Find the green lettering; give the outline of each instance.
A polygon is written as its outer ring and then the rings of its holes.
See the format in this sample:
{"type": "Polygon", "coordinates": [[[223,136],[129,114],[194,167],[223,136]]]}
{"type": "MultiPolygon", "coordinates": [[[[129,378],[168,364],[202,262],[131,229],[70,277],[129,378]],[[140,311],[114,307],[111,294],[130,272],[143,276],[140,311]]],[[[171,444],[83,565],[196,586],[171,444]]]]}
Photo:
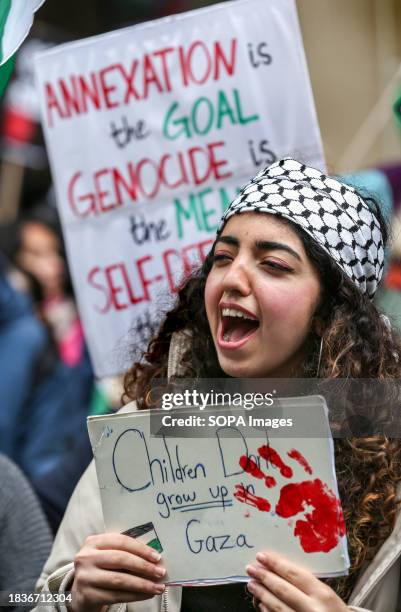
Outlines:
{"type": "Polygon", "coordinates": [[[178,230],[178,237],[182,238],[184,234],[183,227],[183,220],[190,220],[194,218],[198,230],[203,230],[202,221],[199,215],[197,207],[197,196],[191,192],[189,195],[188,208],[186,209],[179,198],[175,198],[174,201],[176,216],[176,222],[178,230]]]}
{"type": "MultiPolygon", "coordinates": [[[[218,224],[213,224],[215,225],[210,226],[208,222],[208,217],[216,214],[216,208],[206,209],[206,203],[204,199],[207,195],[209,195],[213,192],[212,188],[208,188],[201,191],[198,195],[202,216],[203,223],[204,225],[204,229],[208,232],[214,232],[217,230],[218,224]]],[[[221,220],[219,216],[218,221],[221,220]]]]}
{"type": "Polygon", "coordinates": [[[219,188],[220,198],[221,209],[222,215],[231,203],[231,199],[224,188],[219,188]]]}
{"type": "Polygon", "coordinates": [[[225,92],[219,89],[217,103],[218,101],[218,111],[217,124],[216,126],[219,130],[222,126],[222,121],[225,116],[229,117],[231,124],[236,124],[237,122],[233,110],[230,105],[228,101],[225,92]]]}
{"type": "Polygon", "coordinates": [[[203,135],[207,134],[211,128],[213,123],[214,117],[214,112],[213,105],[209,99],[205,97],[201,97],[196,100],[193,106],[191,116],[191,120],[194,131],[198,134],[203,135]],[[206,103],[207,109],[207,113],[208,119],[204,128],[201,130],[198,123],[198,109],[201,103],[206,103]]]}
{"type": "Polygon", "coordinates": [[[241,189],[237,187],[235,190],[235,194],[234,198],[231,198],[227,193],[226,189],[224,188],[220,188],[219,191],[220,198],[221,212],[223,214],[230,204],[233,199],[238,196],[238,195],[241,191],[241,189]]]}
{"type": "Polygon", "coordinates": [[[164,137],[170,140],[177,139],[180,135],[184,133],[188,137],[192,136],[191,135],[188,124],[188,117],[181,117],[177,119],[171,119],[178,107],[178,102],[173,102],[167,111],[163,125],[163,133],[164,137]],[[171,126],[179,126],[179,129],[171,133],[171,126]]]}
{"type": "MultiPolygon", "coordinates": [[[[226,189],[222,187],[217,191],[209,187],[197,193],[190,193],[186,204],[178,198],[174,199],[176,223],[178,234],[178,238],[182,239],[184,235],[185,223],[188,221],[194,221],[197,230],[204,231],[211,233],[216,231],[220,220],[221,215],[229,205],[233,198],[229,196],[226,189]],[[208,207],[206,201],[209,196],[213,196],[208,207]],[[219,212],[217,198],[219,198],[221,212],[219,212]],[[208,218],[214,216],[215,223],[208,218]],[[212,206],[217,204],[217,208],[212,206]]],[[[240,188],[235,188],[235,197],[241,192],[240,188]]]]}
{"type": "Polygon", "coordinates": [[[240,124],[243,125],[253,121],[259,120],[259,115],[255,114],[247,117],[243,116],[242,111],[240,97],[239,93],[237,89],[233,89],[233,93],[236,107],[238,119],[240,124]]]}

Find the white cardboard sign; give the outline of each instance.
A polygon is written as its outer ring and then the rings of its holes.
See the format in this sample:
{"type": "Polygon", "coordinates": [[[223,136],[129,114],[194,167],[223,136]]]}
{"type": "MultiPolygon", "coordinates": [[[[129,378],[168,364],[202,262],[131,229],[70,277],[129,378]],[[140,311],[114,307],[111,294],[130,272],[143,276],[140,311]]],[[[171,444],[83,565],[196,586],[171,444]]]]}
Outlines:
{"type": "MultiPolygon", "coordinates": [[[[88,427],[96,465],[106,529],[128,533],[161,551],[168,584],[190,584],[225,582],[246,580],[245,565],[255,560],[257,552],[267,549],[282,553],[321,577],[345,574],[349,565],[344,526],[335,475],[332,444],[324,399],[317,396],[300,401],[292,398],[281,410],[281,418],[297,420],[310,431],[325,433],[320,438],[273,437],[266,410],[246,411],[221,407],[198,412],[197,430],[207,431],[209,437],[188,438],[151,435],[152,429],[149,411],[88,418],[88,427]],[[255,438],[255,419],[261,416],[265,419],[261,428],[259,422],[255,438]],[[235,415],[235,421],[225,421],[225,415],[235,415]],[[219,419],[211,420],[217,414],[219,419]]],[[[185,419],[190,413],[184,409],[152,412],[154,418],[164,425],[174,417],[183,419],[181,431],[189,426],[185,419]]]]}
{"type": "Polygon", "coordinates": [[[131,330],[134,342],[142,345],[153,332],[155,319],[168,305],[161,295],[176,293],[179,280],[190,271],[195,262],[202,261],[210,249],[221,214],[241,186],[260,168],[288,154],[323,169],[325,165],[294,0],[237,0],[56,47],[38,56],[35,67],[44,130],[78,303],[96,373],[100,376],[122,372],[127,364],[121,357],[121,342],[131,330]]]}

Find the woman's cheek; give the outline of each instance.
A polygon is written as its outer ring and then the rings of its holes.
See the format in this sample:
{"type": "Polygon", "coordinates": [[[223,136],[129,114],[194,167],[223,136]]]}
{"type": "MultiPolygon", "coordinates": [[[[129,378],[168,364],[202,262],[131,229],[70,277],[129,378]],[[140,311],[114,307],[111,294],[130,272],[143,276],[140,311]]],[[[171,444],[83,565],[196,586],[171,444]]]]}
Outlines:
{"type": "Polygon", "coordinates": [[[219,290],[218,288],[220,283],[213,276],[209,275],[206,282],[204,296],[206,312],[210,328],[215,323],[215,319],[217,315],[217,309],[219,301],[220,301],[219,290]]]}
{"type": "Polygon", "coordinates": [[[283,338],[292,339],[294,344],[297,345],[300,339],[304,339],[308,335],[311,325],[311,320],[316,308],[318,298],[311,300],[308,294],[303,290],[298,292],[281,290],[276,291],[271,287],[267,298],[267,291],[262,295],[260,303],[266,331],[268,332],[273,328],[278,336],[282,335],[283,338]]]}
{"type": "Polygon", "coordinates": [[[260,287],[258,292],[260,297],[259,303],[261,308],[262,314],[268,323],[273,318],[276,320],[283,319],[296,313],[294,311],[298,310],[298,302],[299,296],[293,294],[294,292],[282,287],[275,287],[271,285],[268,287],[260,287]]]}

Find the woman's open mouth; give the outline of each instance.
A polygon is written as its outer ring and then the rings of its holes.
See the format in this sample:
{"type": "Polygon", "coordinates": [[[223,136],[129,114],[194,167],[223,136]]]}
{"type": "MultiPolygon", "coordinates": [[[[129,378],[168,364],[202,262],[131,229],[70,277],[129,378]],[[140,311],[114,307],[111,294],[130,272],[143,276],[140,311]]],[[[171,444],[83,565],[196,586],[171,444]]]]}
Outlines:
{"type": "Polygon", "coordinates": [[[223,348],[238,348],[247,342],[259,327],[259,320],[252,314],[236,308],[223,306],[221,309],[221,320],[218,333],[218,344],[223,348]]]}

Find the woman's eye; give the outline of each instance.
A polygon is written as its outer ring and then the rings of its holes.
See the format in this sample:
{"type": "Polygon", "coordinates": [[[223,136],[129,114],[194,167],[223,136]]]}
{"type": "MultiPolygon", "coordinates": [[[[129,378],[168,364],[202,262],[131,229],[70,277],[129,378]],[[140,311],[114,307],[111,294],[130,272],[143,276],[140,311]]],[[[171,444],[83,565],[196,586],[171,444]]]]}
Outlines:
{"type": "Polygon", "coordinates": [[[226,254],[214,254],[213,257],[213,263],[216,263],[230,261],[230,256],[226,254]]]}
{"type": "Polygon", "coordinates": [[[266,267],[272,270],[282,272],[292,272],[292,268],[290,268],[287,266],[278,263],[273,261],[267,260],[268,261],[263,261],[262,264],[266,267]]]}

